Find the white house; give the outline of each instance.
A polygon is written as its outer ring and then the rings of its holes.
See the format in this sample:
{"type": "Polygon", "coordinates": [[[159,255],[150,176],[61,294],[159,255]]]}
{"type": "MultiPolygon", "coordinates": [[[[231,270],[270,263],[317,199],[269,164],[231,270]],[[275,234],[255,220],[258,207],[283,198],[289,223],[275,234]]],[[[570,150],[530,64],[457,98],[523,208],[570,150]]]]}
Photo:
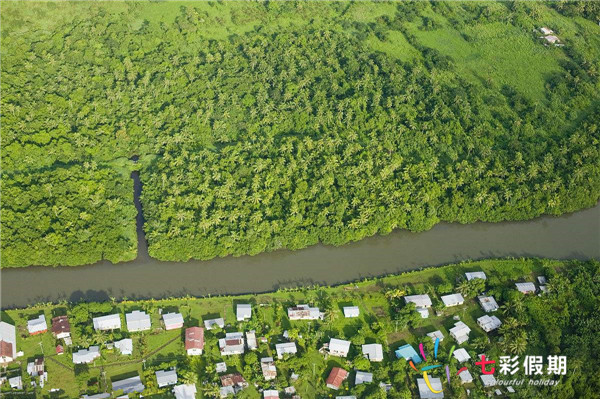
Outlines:
{"type": "Polygon", "coordinates": [[[364,383],[371,383],[373,380],[373,374],[371,373],[361,371],[357,371],[355,377],[355,385],[358,385],[364,383]]]}
{"type": "Polygon", "coordinates": [[[498,310],[498,305],[493,296],[478,296],[478,299],[482,308],[485,312],[492,312],[498,310]]]}
{"type": "Polygon", "coordinates": [[[138,392],[139,393],[143,392],[145,387],[142,383],[141,379],[139,376],[140,375],[122,380],[116,381],[112,383],[112,387],[113,391],[123,390],[124,393],[127,394],[134,392],[138,392]]]}
{"type": "Polygon", "coordinates": [[[459,363],[463,363],[465,362],[472,358],[464,348],[459,348],[453,352],[453,356],[457,359],[459,363]]]}
{"type": "Polygon", "coordinates": [[[414,303],[416,307],[428,308],[432,306],[432,302],[428,294],[424,294],[422,295],[417,295],[405,296],[404,298],[406,303],[414,303]]]}
{"type": "Polygon", "coordinates": [[[469,371],[467,370],[463,370],[459,375],[462,384],[468,383],[472,383],[473,382],[473,378],[469,371]]]}
{"type": "Polygon", "coordinates": [[[358,306],[347,306],[343,307],[344,316],[347,318],[352,318],[359,317],[360,311],[358,306]]]}
{"type": "Polygon", "coordinates": [[[363,345],[362,346],[362,352],[365,357],[372,362],[379,362],[383,361],[383,349],[381,344],[365,344],[363,345]]]}
{"type": "MultiPolygon", "coordinates": [[[[440,399],[444,397],[443,392],[435,393],[430,389],[423,378],[417,378],[417,384],[419,392],[420,399],[440,399]]],[[[435,378],[429,377],[429,381],[432,388],[437,391],[442,391],[442,384],[440,378],[435,378]]]]}
{"type": "Polygon", "coordinates": [[[95,330],[104,331],[108,330],[121,329],[121,320],[119,314],[111,314],[105,316],[97,317],[93,318],[93,324],[95,330]]]}
{"type": "Polygon", "coordinates": [[[163,322],[165,326],[165,330],[170,330],[182,328],[184,324],[184,320],[182,314],[178,313],[165,313],[167,314],[163,314],[163,322]]]}
{"type": "Polygon", "coordinates": [[[17,354],[16,341],[16,331],[15,326],[5,322],[0,322],[0,363],[5,364],[11,362],[15,359],[17,354]]]}
{"type": "Polygon", "coordinates": [[[225,338],[219,339],[219,346],[222,357],[223,356],[241,354],[243,354],[245,350],[244,340],[243,336],[245,335],[241,332],[236,332],[232,333],[226,333],[225,338]]]}
{"type": "Polygon", "coordinates": [[[273,357],[266,357],[261,359],[261,369],[264,377],[266,381],[272,380],[276,378],[277,376],[277,372],[273,357]]]}
{"type": "Polygon", "coordinates": [[[438,337],[440,342],[443,341],[444,337],[443,333],[439,330],[434,331],[429,333],[427,333],[427,336],[431,338],[434,343],[438,337]]]}
{"type": "Polygon", "coordinates": [[[114,342],[114,347],[119,350],[119,352],[123,355],[131,355],[133,350],[133,343],[132,339],[127,338],[119,341],[114,342]]]}
{"type": "Polygon", "coordinates": [[[486,280],[487,279],[486,275],[483,271],[479,271],[477,272],[469,272],[465,273],[465,275],[468,281],[479,278],[480,279],[486,280]]]}
{"type": "Polygon", "coordinates": [[[136,332],[148,330],[151,328],[151,321],[150,316],[143,311],[136,310],[126,314],[126,322],[128,331],[132,332],[136,332]]]}
{"type": "Polygon", "coordinates": [[[279,393],[277,390],[273,390],[272,389],[268,390],[264,390],[263,393],[263,399],[279,399],[279,393]]]}
{"type": "Polygon", "coordinates": [[[210,330],[214,328],[214,326],[219,326],[217,327],[223,328],[225,327],[225,323],[223,318],[216,318],[218,319],[214,319],[206,320],[204,322],[205,328],[208,330],[210,330]]]}
{"type": "Polygon", "coordinates": [[[250,304],[238,304],[237,307],[236,311],[237,321],[242,321],[249,320],[251,317],[252,312],[252,308],[250,304]]]}
{"type": "Polygon", "coordinates": [[[500,319],[495,316],[494,316],[485,315],[477,319],[477,322],[482,329],[487,332],[493,331],[494,330],[500,327],[502,323],[501,323],[500,319]]]}
{"type": "Polygon", "coordinates": [[[177,375],[175,370],[159,370],[155,372],[155,373],[157,381],[158,387],[163,387],[171,385],[175,385],[177,382],[177,375]]]}
{"type": "Polygon", "coordinates": [[[535,293],[536,289],[534,283],[530,282],[526,282],[522,283],[515,283],[516,287],[521,293],[526,294],[531,293],[535,293]]]}
{"type": "Polygon", "coordinates": [[[297,350],[295,342],[286,342],[288,343],[283,343],[277,344],[275,345],[278,358],[278,359],[282,359],[285,354],[296,354],[297,350]]]}
{"type": "Polygon", "coordinates": [[[540,27],[540,32],[545,35],[548,35],[554,33],[553,30],[550,29],[546,27],[542,27],[541,29],[540,27]]]}
{"type": "Polygon", "coordinates": [[[220,363],[216,363],[215,368],[216,366],[216,372],[219,373],[223,373],[227,371],[227,366],[225,362],[218,362],[220,363]]]}
{"type": "Polygon", "coordinates": [[[46,332],[48,328],[46,320],[44,314],[40,314],[37,318],[30,320],[28,320],[27,325],[28,331],[30,335],[34,335],[39,334],[46,332]]]}
{"type": "Polygon", "coordinates": [[[14,377],[8,379],[9,384],[12,389],[21,390],[23,389],[23,385],[21,375],[14,377]]]}
{"type": "Polygon", "coordinates": [[[319,308],[315,307],[310,307],[305,304],[300,304],[296,306],[288,308],[288,316],[290,320],[315,320],[320,318],[321,314],[319,308]]]}
{"type": "Polygon", "coordinates": [[[462,295],[460,293],[456,293],[454,294],[446,295],[441,297],[442,302],[443,302],[446,307],[450,307],[454,306],[461,305],[464,303],[464,299],[462,295]]]}
{"type": "Polygon", "coordinates": [[[456,323],[455,322],[455,326],[449,330],[451,336],[456,340],[458,344],[462,344],[462,343],[467,341],[469,337],[470,329],[464,322],[460,321],[456,323]]]}
{"type": "Polygon", "coordinates": [[[548,43],[552,44],[560,42],[560,40],[557,36],[553,35],[548,35],[543,37],[548,43]]]}
{"type": "Polygon", "coordinates": [[[497,383],[495,378],[493,374],[484,374],[480,375],[481,380],[485,388],[486,387],[491,387],[496,385],[497,383]]]}
{"type": "Polygon", "coordinates": [[[173,392],[175,396],[176,399],[195,399],[196,397],[197,389],[195,384],[185,384],[181,385],[178,385],[173,388],[173,392]]]}
{"type": "Polygon", "coordinates": [[[92,346],[87,349],[82,349],[72,354],[74,364],[85,364],[93,362],[96,358],[100,357],[100,350],[98,346],[92,346]]]}
{"type": "Polygon", "coordinates": [[[329,345],[329,353],[334,356],[347,357],[351,345],[350,341],[342,340],[334,338],[331,338],[329,345]]]}
{"type": "Polygon", "coordinates": [[[246,344],[249,350],[256,350],[257,348],[257,344],[256,335],[254,330],[252,330],[245,333],[246,335],[246,344]]]}

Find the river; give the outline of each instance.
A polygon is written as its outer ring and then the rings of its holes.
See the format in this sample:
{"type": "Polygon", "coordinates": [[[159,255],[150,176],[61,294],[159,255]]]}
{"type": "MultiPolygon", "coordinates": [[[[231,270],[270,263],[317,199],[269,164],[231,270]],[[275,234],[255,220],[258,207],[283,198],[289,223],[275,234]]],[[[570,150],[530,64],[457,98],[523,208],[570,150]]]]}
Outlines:
{"type": "MultiPolygon", "coordinates": [[[[140,245],[137,260],[114,265],[105,261],[93,265],[77,267],[36,267],[3,269],[1,273],[1,291],[2,308],[20,307],[39,302],[54,302],[62,300],[106,300],[111,297],[132,299],[141,298],[217,294],[232,294],[269,291],[284,287],[315,284],[336,284],[360,279],[467,260],[497,257],[540,257],[562,259],[600,259],[600,204],[595,207],[559,217],[544,216],[530,221],[515,222],[460,224],[441,223],[428,231],[419,233],[397,230],[386,236],[375,236],[339,247],[317,245],[298,251],[283,250],[252,256],[218,258],[208,261],[170,262],[159,261],[149,257],[142,231],[138,229],[140,245]]],[[[138,199],[141,188],[137,172],[134,172],[136,207],[141,210],[138,199]]],[[[138,216],[138,226],[143,224],[141,212],[138,216]]]]}

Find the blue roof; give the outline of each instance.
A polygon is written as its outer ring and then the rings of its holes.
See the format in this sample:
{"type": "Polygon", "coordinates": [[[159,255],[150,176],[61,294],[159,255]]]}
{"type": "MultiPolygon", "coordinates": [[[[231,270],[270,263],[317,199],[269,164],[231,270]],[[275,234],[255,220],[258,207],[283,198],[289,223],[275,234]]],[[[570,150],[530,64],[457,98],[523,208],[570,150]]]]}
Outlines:
{"type": "Polygon", "coordinates": [[[421,359],[415,350],[410,344],[406,344],[406,345],[399,347],[395,352],[397,358],[403,358],[407,360],[411,360],[416,364],[420,363],[422,361],[421,359]]]}

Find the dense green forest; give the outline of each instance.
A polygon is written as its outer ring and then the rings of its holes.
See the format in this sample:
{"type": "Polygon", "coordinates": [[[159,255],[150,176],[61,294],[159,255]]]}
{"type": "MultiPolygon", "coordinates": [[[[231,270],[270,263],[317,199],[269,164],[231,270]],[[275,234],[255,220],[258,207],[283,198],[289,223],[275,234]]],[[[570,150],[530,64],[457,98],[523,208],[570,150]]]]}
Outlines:
{"type": "Polygon", "coordinates": [[[600,33],[598,4],[518,2],[318,2],[27,3],[3,3],[2,22],[2,266],[83,264],[106,258],[114,262],[133,258],[136,246],[130,170],[140,169],[143,186],[142,202],[150,256],[166,260],[208,259],[216,256],[251,254],[283,248],[297,249],[320,242],[337,245],[400,228],[421,232],[441,221],[461,222],[519,220],[546,214],[556,215],[595,205],[600,195],[600,33]],[[554,29],[564,47],[545,46],[538,29],[544,25],[554,29]],[[139,154],[140,162],[126,161],[139,154]]]}

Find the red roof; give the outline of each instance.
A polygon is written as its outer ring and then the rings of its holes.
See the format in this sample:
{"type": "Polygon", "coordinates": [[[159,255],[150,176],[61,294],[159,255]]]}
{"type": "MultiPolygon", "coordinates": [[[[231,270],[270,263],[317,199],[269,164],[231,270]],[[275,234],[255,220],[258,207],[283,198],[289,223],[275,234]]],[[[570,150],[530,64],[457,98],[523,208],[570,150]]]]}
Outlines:
{"type": "Polygon", "coordinates": [[[12,358],[13,356],[13,352],[12,343],[4,341],[0,341],[0,356],[3,357],[8,357],[12,358]]]}
{"type": "Polygon", "coordinates": [[[64,353],[64,349],[63,346],[59,345],[58,346],[57,344],[56,349],[57,354],[61,354],[64,353]]]}
{"type": "Polygon", "coordinates": [[[246,381],[241,374],[237,373],[232,373],[234,374],[230,374],[224,375],[220,377],[222,386],[224,387],[227,386],[242,386],[246,384],[247,384],[246,381]]]}
{"type": "Polygon", "coordinates": [[[70,324],[67,316],[57,316],[59,317],[54,317],[52,320],[52,331],[54,335],[57,335],[61,333],[66,333],[64,332],[70,333],[70,324]]]}
{"type": "Polygon", "coordinates": [[[339,388],[344,380],[346,379],[348,375],[347,371],[338,367],[334,367],[330,373],[326,381],[327,385],[331,385],[336,387],[339,388]]]}
{"type": "Polygon", "coordinates": [[[185,334],[185,346],[186,350],[193,349],[204,349],[204,329],[200,327],[192,327],[186,329],[185,334]]]}

